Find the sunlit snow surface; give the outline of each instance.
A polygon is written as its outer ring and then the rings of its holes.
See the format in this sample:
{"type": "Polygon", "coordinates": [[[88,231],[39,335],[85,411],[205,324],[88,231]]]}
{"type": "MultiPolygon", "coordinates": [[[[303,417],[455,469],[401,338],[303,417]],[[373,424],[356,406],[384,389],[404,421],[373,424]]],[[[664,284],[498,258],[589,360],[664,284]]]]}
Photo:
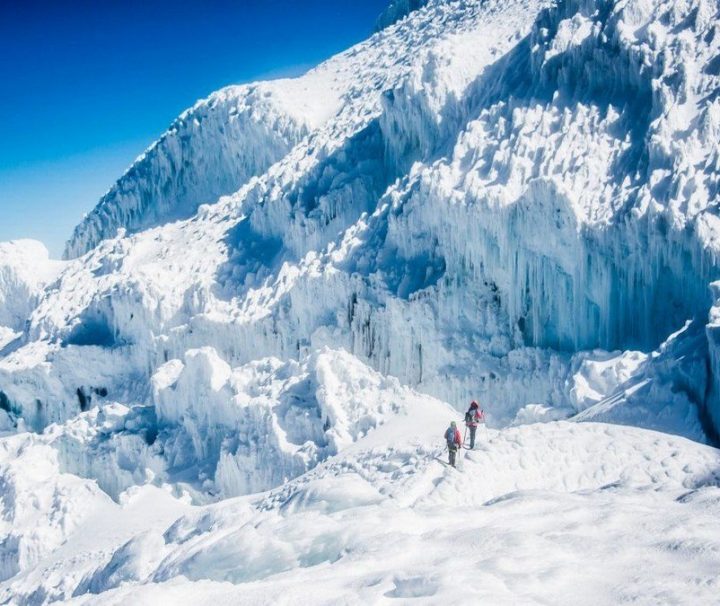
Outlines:
{"type": "Polygon", "coordinates": [[[0,601],[27,605],[74,598],[80,603],[340,603],[477,601],[487,603],[709,603],[718,596],[720,454],[710,446],[720,427],[720,298],[718,195],[720,184],[720,28],[717,1],[400,1],[393,3],[379,24],[397,22],[299,78],[225,88],[190,108],[127,171],[73,233],[63,262],[51,261],[42,245],[26,241],[0,244],[0,432],[0,601]],[[443,465],[442,431],[472,397],[481,400],[490,428],[454,471],[443,465]]]}
{"type": "MultiPolygon", "coordinates": [[[[11,534],[29,554],[30,565],[4,584],[4,596],[20,604],[77,596],[75,603],[284,604],[382,603],[392,598],[423,598],[421,604],[449,600],[509,603],[610,604],[625,600],[643,603],[710,603],[718,590],[720,489],[720,451],[678,437],[636,428],[594,423],[550,423],[481,432],[476,451],[462,450],[457,471],[446,466],[441,429],[458,414],[442,403],[405,392],[405,406],[389,411],[381,425],[310,471],[269,492],[193,507],[187,499],[173,499],[171,487],[130,489],[115,503],[98,491],[96,485],[67,474],[59,475],[44,438],[23,438],[26,450],[11,462],[3,461],[3,477],[19,500],[29,501],[37,493],[31,513],[23,513],[11,534]],[[31,526],[21,523],[31,515],[36,522],[31,526]]],[[[367,368],[342,371],[352,384],[384,381],[367,368]]],[[[340,372],[345,354],[325,353],[325,362],[340,372]]],[[[367,397],[363,405],[380,408],[382,402],[367,397]]]]}

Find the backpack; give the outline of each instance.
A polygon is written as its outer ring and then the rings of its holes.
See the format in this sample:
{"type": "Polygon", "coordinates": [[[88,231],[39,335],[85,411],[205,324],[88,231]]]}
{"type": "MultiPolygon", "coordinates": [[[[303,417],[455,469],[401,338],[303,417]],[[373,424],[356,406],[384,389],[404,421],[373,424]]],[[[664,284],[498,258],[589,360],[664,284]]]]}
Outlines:
{"type": "Polygon", "coordinates": [[[466,424],[468,424],[472,422],[473,420],[473,415],[471,411],[469,410],[465,413],[465,417],[464,419],[466,424]]]}

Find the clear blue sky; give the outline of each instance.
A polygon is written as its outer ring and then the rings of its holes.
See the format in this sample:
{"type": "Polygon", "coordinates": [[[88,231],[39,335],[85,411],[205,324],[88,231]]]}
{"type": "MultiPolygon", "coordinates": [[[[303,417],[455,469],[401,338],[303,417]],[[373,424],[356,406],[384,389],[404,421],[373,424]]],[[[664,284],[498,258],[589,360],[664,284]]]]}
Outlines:
{"type": "Polygon", "coordinates": [[[207,0],[198,2],[115,0],[60,1],[8,0],[0,3],[0,241],[24,237],[43,240],[55,257],[59,255],[72,229],[139,153],[162,133],[177,114],[221,86],[253,80],[299,74],[328,57],[369,36],[376,18],[390,0],[207,0]]]}

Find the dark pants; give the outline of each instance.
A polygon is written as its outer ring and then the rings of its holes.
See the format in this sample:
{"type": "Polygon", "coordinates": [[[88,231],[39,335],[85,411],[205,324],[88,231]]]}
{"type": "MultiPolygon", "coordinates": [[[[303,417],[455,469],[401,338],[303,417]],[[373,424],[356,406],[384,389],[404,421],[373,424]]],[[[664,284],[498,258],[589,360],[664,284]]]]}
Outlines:
{"type": "Polygon", "coordinates": [[[455,462],[457,450],[457,446],[453,444],[454,445],[448,445],[449,459],[449,464],[454,467],[455,466],[455,462]]]}
{"type": "Polygon", "coordinates": [[[477,426],[471,426],[473,425],[469,426],[470,438],[470,444],[469,448],[472,449],[474,448],[477,426]]]}

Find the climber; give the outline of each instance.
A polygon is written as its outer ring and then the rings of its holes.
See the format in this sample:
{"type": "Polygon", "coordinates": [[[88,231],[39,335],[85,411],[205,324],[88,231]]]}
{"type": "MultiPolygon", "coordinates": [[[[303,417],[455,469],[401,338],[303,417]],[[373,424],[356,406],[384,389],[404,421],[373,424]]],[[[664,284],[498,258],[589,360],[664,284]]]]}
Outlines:
{"type": "Polygon", "coordinates": [[[469,449],[473,449],[474,447],[477,428],[479,424],[485,422],[484,413],[479,407],[478,403],[476,401],[472,401],[469,409],[465,414],[465,422],[467,427],[470,431],[470,442],[469,449]]]}
{"type": "Polygon", "coordinates": [[[446,440],[449,454],[449,464],[455,468],[455,461],[458,448],[462,446],[462,439],[459,431],[456,422],[452,421],[449,428],[445,432],[444,436],[446,440]]]}

